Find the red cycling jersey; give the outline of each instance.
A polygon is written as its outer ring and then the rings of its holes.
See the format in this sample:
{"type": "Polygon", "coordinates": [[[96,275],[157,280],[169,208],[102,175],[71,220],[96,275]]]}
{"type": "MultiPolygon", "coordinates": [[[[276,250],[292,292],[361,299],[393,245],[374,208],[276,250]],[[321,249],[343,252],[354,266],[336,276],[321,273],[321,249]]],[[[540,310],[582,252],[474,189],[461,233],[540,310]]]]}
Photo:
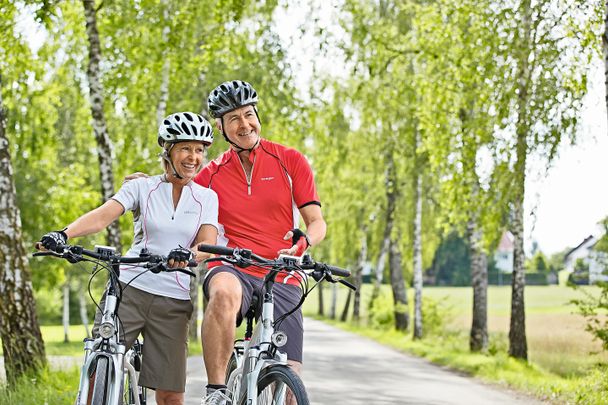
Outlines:
{"type": "MultiPolygon", "coordinates": [[[[220,225],[220,236],[217,243],[225,242],[229,247],[248,248],[262,257],[275,258],[279,250],[292,247],[291,240],[283,240],[284,234],[299,224],[299,208],[312,204],[320,205],[311,168],[304,156],[294,149],[267,140],[261,139],[258,147],[250,153],[249,159],[253,164],[251,178],[248,180],[236,150],[230,149],[204,167],[195,178],[195,182],[216,192],[219,202],[218,221],[220,225]]],[[[280,273],[276,281],[297,285],[298,281],[292,277],[280,273]]],[[[265,271],[249,267],[241,270],[257,277],[264,277],[265,271]]]]}

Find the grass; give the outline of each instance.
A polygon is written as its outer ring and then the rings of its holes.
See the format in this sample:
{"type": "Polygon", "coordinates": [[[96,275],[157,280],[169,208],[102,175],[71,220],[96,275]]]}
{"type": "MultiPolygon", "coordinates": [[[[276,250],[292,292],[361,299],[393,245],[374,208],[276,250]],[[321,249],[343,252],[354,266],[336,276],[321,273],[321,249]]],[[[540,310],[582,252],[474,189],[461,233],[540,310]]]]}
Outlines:
{"type": "MultiPolygon", "coordinates": [[[[421,340],[413,340],[410,333],[396,332],[389,324],[385,329],[367,326],[368,304],[372,286],[366,285],[362,291],[361,311],[363,321],[358,325],[334,322],[337,326],[368,337],[402,351],[406,351],[426,358],[436,363],[471,374],[485,381],[504,385],[552,402],[567,403],[604,404],[608,388],[608,354],[601,351],[601,346],[585,329],[585,321],[576,311],[570,300],[580,297],[580,292],[567,287],[552,287],[530,286],[525,289],[526,319],[526,330],[528,341],[529,362],[525,363],[507,356],[510,303],[510,287],[490,287],[488,291],[488,327],[490,334],[489,354],[472,354],[468,348],[468,334],[471,322],[472,298],[472,289],[463,287],[424,287],[423,296],[439,303],[438,309],[444,321],[444,328],[428,334],[421,340]]],[[[318,312],[318,296],[314,294],[308,299],[304,310],[305,314],[315,316],[318,312]]],[[[341,313],[347,292],[340,290],[337,300],[337,314],[341,313]]],[[[389,286],[383,286],[382,294],[389,303],[392,299],[389,286]]],[[[326,289],[326,312],[332,297],[326,289]]],[[[588,286],[588,291],[599,294],[599,289],[588,286]]],[[[409,299],[413,298],[413,292],[409,291],[409,299]]]]}
{"type": "Polygon", "coordinates": [[[44,370],[37,376],[26,376],[22,378],[13,386],[9,389],[4,385],[0,385],[0,405],[14,405],[18,404],[23,405],[32,404],[61,405],[73,403],[74,399],[77,394],[77,383],[79,376],[77,368],[70,370],[53,370],[55,371],[44,370]]]}

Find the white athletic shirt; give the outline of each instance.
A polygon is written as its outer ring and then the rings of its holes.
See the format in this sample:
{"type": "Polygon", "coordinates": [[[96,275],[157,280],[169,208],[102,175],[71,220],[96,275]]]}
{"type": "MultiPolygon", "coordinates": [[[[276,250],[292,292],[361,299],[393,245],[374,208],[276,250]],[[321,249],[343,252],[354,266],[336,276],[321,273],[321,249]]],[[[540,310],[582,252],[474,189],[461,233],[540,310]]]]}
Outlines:
{"type": "MultiPolygon", "coordinates": [[[[218,228],[218,199],[216,193],[191,181],[183,188],[181,196],[176,208],[174,210],[172,194],[172,184],[164,180],[164,174],[145,178],[140,178],[126,182],[112,198],[121,204],[125,210],[133,211],[134,221],[134,237],[133,244],[125,255],[131,257],[138,256],[144,247],[152,254],[167,256],[171,250],[180,246],[190,248],[194,242],[201,225],[208,224],[218,228]]],[[[121,265],[120,281],[138,289],[157,295],[183,300],[189,300],[190,276],[177,272],[163,272],[155,274],[150,271],[140,274],[147,269],[132,265],[121,265]]]]}

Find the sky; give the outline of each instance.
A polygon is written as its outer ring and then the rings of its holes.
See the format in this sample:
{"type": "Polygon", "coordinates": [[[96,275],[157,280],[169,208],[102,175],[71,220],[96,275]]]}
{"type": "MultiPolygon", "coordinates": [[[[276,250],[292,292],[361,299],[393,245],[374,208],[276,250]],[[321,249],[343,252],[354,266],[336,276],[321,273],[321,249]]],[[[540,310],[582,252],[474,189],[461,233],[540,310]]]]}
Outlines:
{"type": "Polygon", "coordinates": [[[531,175],[527,184],[526,205],[526,246],[530,248],[532,240],[536,240],[541,251],[546,254],[556,253],[568,247],[575,247],[590,235],[598,236],[602,232],[597,223],[608,215],[608,182],[604,176],[608,174],[608,121],[604,99],[605,92],[603,70],[599,57],[592,69],[589,86],[589,92],[585,99],[581,125],[577,134],[578,139],[576,145],[562,145],[559,155],[545,178],[538,179],[531,175]],[[536,219],[530,214],[535,207],[536,219]]]}

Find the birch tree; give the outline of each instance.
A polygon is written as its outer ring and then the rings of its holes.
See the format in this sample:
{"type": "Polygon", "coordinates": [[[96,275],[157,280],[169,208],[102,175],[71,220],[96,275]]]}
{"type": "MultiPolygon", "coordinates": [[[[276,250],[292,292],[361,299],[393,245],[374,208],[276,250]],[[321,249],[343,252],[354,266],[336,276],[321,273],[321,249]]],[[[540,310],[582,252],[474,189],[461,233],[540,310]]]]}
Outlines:
{"type": "Polygon", "coordinates": [[[45,351],[37,318],[30,274],[30,269],[22,239],[20,212],[16,202],[15,191],[8,138],[6,132],[6,112],[2,96],[3,91],[2,72],[0,71],[0,232],[0,326],[0,334],[4,356],[7,379],[10,383],[15,383],[18,378],[29,372],[36,371],[46,364],[45,351]]]}
{"type": "MultiPolygon", "coordinates": [[[[114,194],[114,174],[112,166],[113,156],[113,147],[108,132],[104,109],[104,93],[100,77],[100,71],[101,51],[99,35],[97,28],[97,11],[94,0],[83,0],[87,36],[89,43],[89,56],[87,72],[89,87],[89,96],[94,134],[97,145],[97,154],[98,154],[101,191],[103,201],[109,200],[114,194]]],[[[119,223],[115,221],[107,227],[107,235],[108,245],[116,247],[120,252],[121,244],[119,223]]]]}

